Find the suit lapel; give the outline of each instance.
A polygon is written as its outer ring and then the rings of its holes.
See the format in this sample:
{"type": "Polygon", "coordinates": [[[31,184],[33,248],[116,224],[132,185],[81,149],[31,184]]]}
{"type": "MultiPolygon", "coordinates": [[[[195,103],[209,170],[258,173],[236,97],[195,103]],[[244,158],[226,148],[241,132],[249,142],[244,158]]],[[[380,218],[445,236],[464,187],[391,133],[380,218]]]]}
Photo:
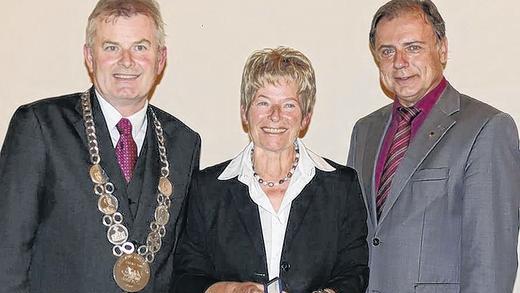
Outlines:
{"type": "Polygon", "coordinates": [[[309,208],[313,198],[316,193],[316,187],[320,185],[320,181],[318,177],[320,171],[317,170],[315,175],[313,179],[292,202],[284,240],[283,249],[283,255],[290,248],[295,237],[298,232],[299,228],[301,227],[302,221],[309,208]]]}
{"type": "Polygon", "coordinates": [[[232,198],[236,210],[245,229],[255,248],[257,255],[262,259],[267,271],[267,261],[266,259],[264,242],[263,238],[260,218],[258,208],[258,206],[251,200],[247,186],[239,182],[238,179],[234,178],[235,179],[229,180],[230,184],[228,191],[232,198]]]}
{"type": "MultiPolygon", "coordinates": [[[[73,123],[75,129],[82,142],[85,147],[85,151],[88,155],[88,144],[85,129],[82,111],[81,103],[81,94],[79,94],[80,97],[79,97],[75,106],[75,110],[76,110],[78,115],[77,117],[78,119],[74,122],[73,123]]],[[[87,91],[89,91],[91,98],[94,94],[94,87],[92,87],[87,91]]],[[[89,162],[90,164],[90,159],[89,162]]]]}
{"type": "Polygon", "coordinates": [[[437,103],[432,109],[428,116],[419,129],[410,143],[409,147],[392,180],[390,192],[385,204],[381,215],[380,222],[384,221],[385,218],[414,173],[420,165],[432,150],[439,142],[449,129],[455,124],[455,120],[450,116],[460,109],[460,102],[459,95],[448,83],[447,87],[437,103]]]}
{"type": "MultiPolygon", "coordinates": [[[[90,95],[93,115],[96,128],[96,133],[98,144],[99,152],[101,159],[101,165],[107,174],[110,180],[114,185],[115,188],[114,195],[119,201],[119,206],[118,210],[122,213],[128,226],[132,225],[133,221],[127,200],[126,189],[126,182],[121,173],[115,154],[114,146],[112,144],[109,132],[102,112],[95,94],[94,87],[90,88],[90,95]]],[[[80,119],[73,125],[85,144],[85,150],[88,154],[88,146],[83,119],[80,119]]],[[[79,99],[76,108],[82,118],[81,100],[79,99]]],[[[88,170],[85,171],[85,176],[88,176],[88,170]]]]}
{"type": "Polygon", "coordinates": [[[389,126],[391,119],[391,112],[392,106],[390,105],[385,107],[379,117],[377,117],[370,122],[370,124],[361,135],[359,141],[365,141],[366,145],[358,147],[362,153],[363,162],[362,173],[360,176],[362,176],[363,183],[366,187],[364,194],[369,212],[369,217],[375,227],[377,224],[377,215],[375,202],[377,189],[375,185],[375,168],[377,164],[378,156],[386,131],[389,126]]]}

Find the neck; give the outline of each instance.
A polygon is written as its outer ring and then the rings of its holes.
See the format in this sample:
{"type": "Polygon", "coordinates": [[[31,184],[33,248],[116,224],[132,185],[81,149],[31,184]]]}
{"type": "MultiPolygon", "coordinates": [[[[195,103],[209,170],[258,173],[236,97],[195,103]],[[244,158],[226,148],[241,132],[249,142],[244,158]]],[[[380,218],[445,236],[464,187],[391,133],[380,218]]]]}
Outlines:
{"type": "Polygon", "coordinates": [[[277,181],[285,177],[291,168],[293,164],[296,153],[293,147],[291,147],[286,149],[279,152],[272,152],[259,148],[255,148],[253,154],[253,163],[255,172],[260,175],[263,179],[268,180],[275,180],[277,181]]]}
{"type": "Polygon", "coordinates": [[[119,104],[113,103],[110,100],[109,102],[123,117],[127,117],[131,116],[141,110],[142,110],[146,103],[146,100],[143,100],[136,103],[123,103],[119,104]]]}

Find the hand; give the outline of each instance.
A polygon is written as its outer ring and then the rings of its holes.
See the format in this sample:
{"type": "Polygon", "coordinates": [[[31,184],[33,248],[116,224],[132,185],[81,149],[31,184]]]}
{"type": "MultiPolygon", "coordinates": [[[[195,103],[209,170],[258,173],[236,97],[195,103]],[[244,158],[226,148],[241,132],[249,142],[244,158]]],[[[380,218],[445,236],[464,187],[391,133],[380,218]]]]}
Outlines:
{"type": "Polygon", "coordinates": [[[264,289],[263,285],[257,283],[249,282],[218,282],[209,287],[204,293],[263,293],[264,289]]]}

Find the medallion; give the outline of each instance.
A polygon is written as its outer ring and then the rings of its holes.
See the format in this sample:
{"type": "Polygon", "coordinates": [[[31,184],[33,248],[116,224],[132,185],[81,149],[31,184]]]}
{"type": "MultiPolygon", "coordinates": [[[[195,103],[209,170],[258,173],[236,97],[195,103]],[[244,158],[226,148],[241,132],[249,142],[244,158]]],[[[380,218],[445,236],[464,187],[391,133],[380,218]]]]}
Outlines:
{"type": "Polygon", "coordinates": [[[162,125],[158,119],[152,107],[147,108],[152,117],[159,155],[159,160],[161,165],[157,197],[157,206],[154,214],[155,220],[150,223],[150,230],[145,244],[138,246],[137,251],[135,244],[129,241],[129,232],[123,223],[123,215],[117,211],[119,207],[117,198],[113,195],[115,188],[108,176],[101,166],[101,157],[97,140],[95,123],[93,117],[89,91],[85,91],[81,97],[81,104],[86,136],[88,143],[91,166],[89,172],[93,187],[94,194],[98,197],[98,210],[103,213],[102,222],[104,226],[108,227],[107,234],[108,241],[113,244],[112,253],[118,258],[113,270],[113,277],[118,286],[125,292],[139,292],[148,284],[150,277],[150,265],[153,261],[162,244],[162,239],[166,234],[166,226],[170,218],[168,209],[172,203],[170,198],[174,191],[172,183],[168,178],[170,171],[162,125]]]}
{"type": "Polygon", "coordinates": [[[169,197],[173,192],[173,186],[171,182],[165,177],[161,177],[159,181],[158,189],[164,196],[169,197]]]}
{"type": "Polygon", "coordinates": [[[112,195],[106,194],[104,194],[99,197],[98,202],[98,208],[103,214],[108,215],[114,214],[117,211],[118,207],[118,201],[116,197],[112,195]]]}
{"type": "Polygon", "coordinates": [[[117,245],[121,244],[127,241],[128,239],[128,231],[126,227],[121,224],[115,224],[111,225],[107,232],[107,237],[110,243],[117,245]]]}
{"type": "Polygon", "coordinates": [[[105,172],[99,164],[95,164],[93,165],[92,165],[89,171],[90,176],[92,181],[93,182],[97,184],[103,184],[107,182],[108,181],[108,177],[105,172]]]}
{"type": "Polygon", "coordinates": [[[126,292],[137,292],[142,290],[146,286],[149,281],[150,277],[150,269],[149,265],[142,256],[135,253],[125,254],[118,259],[114,266],[113,273],[114,280],[121,289],[126,292]]]}
{"type": "Polygon", "coordinates": [[[170,216],[167,206],[162,205],[158,207],[157,207],[155,211],[155,219],[158,225],[163,226],[167,224],[169,220],[170,216]]]}

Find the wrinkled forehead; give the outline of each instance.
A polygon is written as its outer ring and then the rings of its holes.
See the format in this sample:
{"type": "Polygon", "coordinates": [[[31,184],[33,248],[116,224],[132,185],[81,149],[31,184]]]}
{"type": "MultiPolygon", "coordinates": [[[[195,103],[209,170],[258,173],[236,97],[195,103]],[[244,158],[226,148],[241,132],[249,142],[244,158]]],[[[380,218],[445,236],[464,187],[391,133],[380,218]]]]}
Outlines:
{"type": "Polygon", "coordinates": [[[398,40],[405,42],[410,42],[417,38],[427,40],[431,38],[436,38],[434,29],[432,25],[424,14],[420,12],[413,11],[406,13],[402,13],[391,18],[390,17],[382,19],[378,24],[375,36],[375,45],[380,44],[391,40],[394,41],[398,40]]]}

